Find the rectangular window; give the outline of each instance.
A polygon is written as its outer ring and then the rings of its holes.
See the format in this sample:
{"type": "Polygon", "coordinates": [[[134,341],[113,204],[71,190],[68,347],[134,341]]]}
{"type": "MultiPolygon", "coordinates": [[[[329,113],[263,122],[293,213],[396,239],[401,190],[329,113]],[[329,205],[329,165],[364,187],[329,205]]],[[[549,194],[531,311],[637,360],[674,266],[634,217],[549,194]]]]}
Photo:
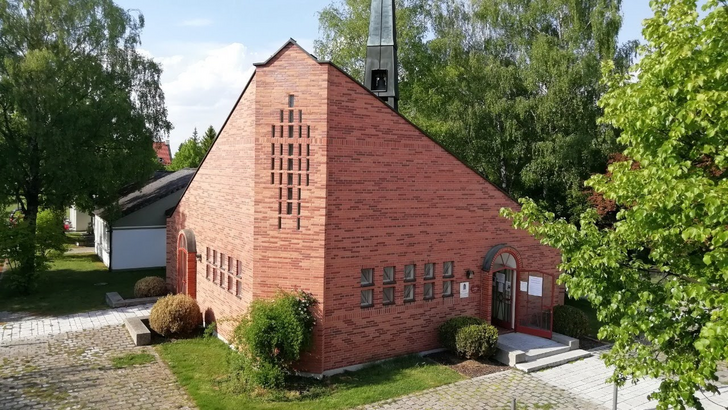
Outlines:
{"type": "Polygon", "coordinates": [[[288,200],[293,200],[293,188],[288,188],[287,191],[288,200]]]}
{"type": "Polygon", "coordinates": [[[237,280],[236,283],[236,293],[235,293],[238,298],[241,298],[242,296],[242,282],[239,280],[237,280]]]}
{"type": "Polygon", "coordinates": [[[276,136],[276,129],[275,125],[272,125],[272,138],[275,138],[276,136]]]}
{"type": "Polygon", "coordinates": [[[233,271],[234,267],[233,262],[233,258],[230,256],[228,256],[228,271],[231,272],[233,271]]]}
{"type": "Polygon", "coordinates": [[[310,125],[308,126],[307,127],[307,138],[310,138],[311,134],[311,129],[310,125]]]}
{"type": "Polygon", "coordinates": [[[306,159],[306,170],[307,172],[310,171],[310,163],[309,159],[306,159]]]}
{"type": "Polygon", "coordinates": [[[284,132],[283,127],[285,126],[281,125],[280,126],[280,137],[283,138],[284,136],[284,132]]]}
{"type": "Polygon", "coordinates": [[[383,305],[391,305],[395,303],[394,294],[394,287],[385,287],[387,288],[383,288],[383,305]]]}
{"type": "Polygon", "coordinates": [[[424,300],[430,300],[434,298],[434,284],[432,283],[425,283],[423,287],[424,289],[424,300]]]}
{"type": "Polygon", "coordinates": [[[275,158],[271,158],[271,170],[275,170],[275,158]]]}
{"type": "Polygon", "coordinates": [[[300,230],[300,218],[297,218],[297,230],[300,230]]]}
{"type": "Polygon", "coordinates": [[[302,169],[302,160],[300,157],[298,160],[298,171],[301,171],[302,169]]]}
{"type": "Polygon", "coordinates": [[[279,173],[279,184],[282,185],[282,177],[283,173],[279,173]]]}
{"type": "Polygon", "coordinates": [[[283,144],[279,144],[279,150],[281,157],[283,154],[283,144]]]}
{"type": "Polygon", "coordinates": [[[293,156],[294,154],[294,145],[292,144],[288,144],[288,154],[289,156],[293,156]]]}
{"type": "Polygon", "coordinates": [[[299,203],[297,204],[298,206],[297,214],[300,215],[301,213],[301,204],[299,203]]]}
{"type": "Polygon", "coordinates": [[[234,288],[233,289],[234,283],[233,278],[230,276],[228,276],[227,279],[227,288],[228,292],[232,293],[234,288]]]}
{"type": "Polygon", "coordinates": [[[279,170],[282,170],[283,168],[283,158],[280,158],[279,161],[279,170]]]}
{"type": "Polygon", "coordinates": [[[288,100],[288,107],[293,109],[295,101],[295,96],[293,95],[289,95],[288,100]]]}
{"type": "Polygon", "coordinates": [[[414,289],[415,285],[406,285],[404,288],[404,298],[403,298],[405,302],[411,302],[415,300],[414,289]]]}
{"type": "Polygon", "coordinates": [[[275,145],[273,142],[271,145],[272,150],[272,154],[270,155],[275,155],[275,145]]]}
{"type": "Polygon", "coordinates": [[[446,297],[453,296],[452,287],[453,281],[446,281],[444,282],[443,283],[443,297],[446,297]]]}
{"type": "Polygon", "coordinates": [[[405,265],[404,276],[404,281],[407,282],[411,282],[416,280],[415,271],[415,264],[405,265]]]}
{"type": "Polygon", "coordinates": [[[212,269],[213,273],[213,282],[217,284],[218,282],[218,272],[216,268],[214,268],[212,269]]]}
{"type": "Polygon", "coordinates": [[[299,115],[299,122],[302,122],[302,110],[300,110],[298,111],[299,115]]]}
{"type": "Polygon", "coordinates": [[[271,173],[271,184],[275,184],[275,173],[271,173]]]}
{"type": "Polygon", "coordinates": [[[434,263],[428,263],[426,264],[425,265],[425,274],[424,278],[427,279],[434,279],[434,263]]]}
{"type": "Polygon", "coordinates": [[[306,178],[306,186],[309,186],[309,176],[307,173],[306,178]]]}
{"type": "Polygon", "coordinates": [[[282,212],[282,202],[279,202],[279,214],[283,213],[282,212]]]}
{"type": "Polygon", "coordinates": [[[302,189],[298,188],[298,199],[300,202],[301,198],[301,190],[302,189]]]}
{"type": "Polygon", "coordinates": [[[220,256],[220,264],[221,270],[225,270],[225,268],[226,258],[224,253],[221,253],[220,256]]]}
{"type": "Polygon", "coordinates": [[[210,247],[206,247],[206,261],[209,263],[211,260],[211,251],[210,247]]]}
{"type": "Polygon", "coordinates": [[[310,146],[311,145],[307,144],[307,150],[306,155],[309,156],[310,156],[310,146]]]}
{"type": "Polygon", "coordinates": [[[291,124],[288,128],[288,136],[289,138],[293,138],[294,136],[294,126],[292,125],[291,124]]]}
{"type": "Polygon", "coordinates": [[[447,278],[452,277],[453,277],[453,263],[454,262],[450,261],[448,262],[444,262],[443,265],[443,277],[447,278]]]}
{"type": "Polygon", "coordinates": [[[217,251],[215,250],[213,250],[213,265],[217,265],[218,261],[217,256],[217,251]]]}
{"type": "Polygon", "coordinates": [[[374,284],[373,279],[374,268],[366,268],[365,269],[361,269],[361,285],[364,286],[371,286],[374,284]]]}
{"type": "Polygon", "coordinates": [[[386,284],[390,284],[395,282],[395,268],[394,266],[390,266],[388,267],[384,267],[383,276],[383,283],[386,284]]]}
{"type": "Polygon", "coordinates": [[[278,229],[282,229],[282,219],[280,216],[278,219],[278,229]]]}
{"type": "Polygon", "coordinates": [[[211,269],[212,269],[210,265],[206,265],[206,278],[207,280],[211,280],[211,269]]]}
{"type": "Polygon", "coordinates": [[[219,272],[220,278],[219,284],[220,288],[225,289],[226,287],[227,281],[225,280],[226,278],[222,270],[219,272]]]}
{"type": "Polygon", "coordinates": [[[282,188],[279,188],[279,200],[282,200],[282,188]]]}
{"type": "Polygon", "coordinates": [[[288,170],[291,171],[294,169],[294,160],[291,158],[289,158],[287,162],[288,170]]]}
{"type": "Polygon", "coordinates": [[[293,123],[294,121],[294,112],[293,110],[289,110],[289,116],[288,121],[289,123],[293,123]]]}
{"type": "Polygon", "coordinates": [[[237,262],[236,275],[237,277],[241,277],[242,275],[242,262],[238,260],[237,262]]]}
{"type": "Polygon", "coordinates": [[[292,215],[293,208],[292,207],[293,204],[290,202],[288,202],[287,205],[287,213],[288,215],[292,215]]]}
{"type": "Polygon", "coordinates": [[[287,185],[289,186],[293,186],[293,182],[294,182],[293,178],[293,174],[292,173],[288,173],[287,176],[287,185]]]}
{"type": "Polygon", "coordinates": [[[365,308],[373,306],[373,289],[368,289],[366,290],[362,290],[361,293],[361,308],[365,308]]]}
{"type": "Polygon", "coordinates": [[[301,174],[298,174],[298,186],[301,186],[301,178],[302,178],[301,174]]]}
{"type": "Polygon", "coordinates": [[[302,144],[298,144],[298,156],[301,156],[302,152],[302,144]]]}
{"type": "Polygon", "coordinates": [[[284,122],[284,110],[280,110],[280,121],[281,123],[284,122]]]}

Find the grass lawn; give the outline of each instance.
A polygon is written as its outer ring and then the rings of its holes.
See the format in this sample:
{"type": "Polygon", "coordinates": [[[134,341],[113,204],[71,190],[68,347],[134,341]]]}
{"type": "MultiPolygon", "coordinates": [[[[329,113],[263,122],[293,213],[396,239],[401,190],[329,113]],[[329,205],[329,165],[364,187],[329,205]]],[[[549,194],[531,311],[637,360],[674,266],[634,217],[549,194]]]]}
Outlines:
{"type": "Polygon", "coordinates": [[[596,339],[598,331],[601,326],[596,314],[596,310],[592,307],[589,301],[582,299],[572,299],[566,296],[565,304],[578,308],[586,313],[588,317],[589,321],[589,332],[588,336],[596,339]]]}
{"type": "Polygon", "coordinates": [[[131,353],[126,355],[112,358],[112,364],[114,368],[123,368],[131,366],[140,365],[150,363],[155,361],[155,357],[148,353],[131,353]]]}
{"type": "Polygon", "coordinates": [[[164,276],[164,269],[157,269],[120,272],[109,272],[105,266],[99,261],[96,255],[65,255],[54,259],[50,270],[42,275],[37,289],[32,294],[25,296],[14,294],[0,285],[0,311],[21,311],[30,312],[41,315],[62,315],[108,308],[105,302],[105,293],[114,291],[119,292],[122,297],[128,298],[133,297],[133,287],[137,280],[147,276],[164,276]]]}
{"type": "Polygon", "coordinates": [[[265,409],[313,409],[320,410],[348,408],[400,396],[465,379],[461,375],[446,367],[424,358],[413,356],[396,359],[371,366],[356,372],[342,374],[320,381],[308,379],[300,381],[319,393],[305,399],[290,399],[286,401],[273,401],[253,398],[249,396],[230,393],[224,385],[228,367],[227,360],[228,355],[234,354],[226,344],[214,338],[198,338],[161,344],[156,347],[162,358],[167,362],[179,381],[187,390],[202,410],[244,409],[252,410],[265,409]]]}

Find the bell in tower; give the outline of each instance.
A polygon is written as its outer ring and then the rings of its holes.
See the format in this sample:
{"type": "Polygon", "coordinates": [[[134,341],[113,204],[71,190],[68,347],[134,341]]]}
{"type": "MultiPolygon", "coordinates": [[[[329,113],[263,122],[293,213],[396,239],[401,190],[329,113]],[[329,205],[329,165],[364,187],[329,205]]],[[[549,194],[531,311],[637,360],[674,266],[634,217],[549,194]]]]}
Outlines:
{"type": "Polygon", "coordinates": [[[394,109],[398,110],[398,73],[394,0],[372,0],[369,34],[367,45],[367,50],[365,76],[365,86],[394,109]]]}

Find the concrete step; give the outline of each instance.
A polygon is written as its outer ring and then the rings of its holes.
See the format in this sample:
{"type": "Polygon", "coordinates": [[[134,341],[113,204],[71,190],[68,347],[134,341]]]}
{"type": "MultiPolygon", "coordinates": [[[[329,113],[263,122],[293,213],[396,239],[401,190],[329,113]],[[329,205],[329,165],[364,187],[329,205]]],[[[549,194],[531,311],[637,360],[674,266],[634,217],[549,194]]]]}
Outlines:
{"type": "Polygon", "coordinates": [[[543,369],[557,366],[584,358],[593,356],[591,352],[579,349],[578,349],[551,356],[541,358],[534,361],[519,363],[515,365],[516,368],[527,373],[537,371],[543,369]]]}
{"type": "Polygon", "coordinates": [[[534,348],[527,351],[525,355],[525,362],[531,362],[536,361],[547,357],[554,356],[567,352],[571,350],[569,346],[563,345],[565,346],[552,347],[534,348]]]}

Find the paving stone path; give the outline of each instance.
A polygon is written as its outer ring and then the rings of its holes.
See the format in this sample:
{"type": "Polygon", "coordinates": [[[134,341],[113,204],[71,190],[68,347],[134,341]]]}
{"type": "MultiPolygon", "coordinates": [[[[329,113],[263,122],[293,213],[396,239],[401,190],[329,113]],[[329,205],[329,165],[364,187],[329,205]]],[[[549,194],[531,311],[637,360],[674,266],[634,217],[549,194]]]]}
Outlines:
{"type": "MultiPolygon", "coordinates": [[[[586,401],[611,409],[613,397],[613,385],[605,383],[606,379],[611,376],[612,370],[606,366],[599,356],[599,352],[595,352],[595,356],[553,368],[534,373],[533,376],[543,383],[567,390],[586,401]]],[[[659,379],[644,379],[635,384],[629,382],[618,391],[618,409],[622,410],[643,409],[654,409],[657,403],[647,399],[647,395],[659,389],[659,379]]],[[[713,410],[724,409],[728,407],[728,387],[719,388],[722,394],[717,396],[710,394],[704,397],[701,393],[697,394],[706,410],[713,410]]],[[[724,384],[728,382],[728,373],[723,366],[719,374],[719,383],[724,384]]]]}
{"type": "Polygon", "coordinates": [[[151,347],[134,347],[124,326],[112,326],[96,329],[13,341],[0,346],[0,409],[6,410],[25,409],[144,409],[195,409],[192,401],[171,372],[151,347]],[[156,361],[146,364],[117,369],[112,366],[112,359],[129,353],[149,353],[155,356],[156,361]]]}
{"type": "Polygon", "coordinates": [[[149,315],[152,304],[138,306],[89,312],[57,317],[36,317],[21,313],[0,312],[0,345],[20,340],[42,336],[99,328],[112,325],[119,325],[123,323],[124,318],[138,316],[149,315]]]}
{"type": "Polygon", "coordinates": [[[604,410],[601,406],[590,403],[562,389],[549,385],[530,375],[516,370],[509,370],[499,373],[478,377],[406,396],[360,407],[361,410],[501,410],[510,409],[512,397],[517,399],[519,409],[604,410]]]}

